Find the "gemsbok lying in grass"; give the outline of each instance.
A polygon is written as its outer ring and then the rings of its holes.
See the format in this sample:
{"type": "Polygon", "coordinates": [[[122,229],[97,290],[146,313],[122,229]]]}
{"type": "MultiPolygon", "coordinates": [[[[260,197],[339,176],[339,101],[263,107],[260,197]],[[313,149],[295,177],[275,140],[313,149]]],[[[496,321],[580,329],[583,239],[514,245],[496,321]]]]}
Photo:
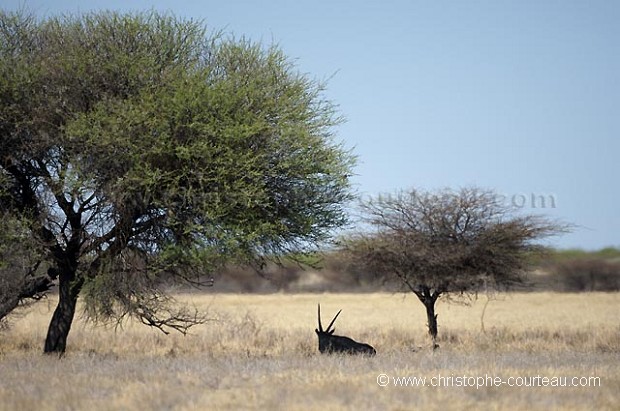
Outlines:
{"type": "Polygon", "coordinates": [[[331,329],[338,316],[342,310],[338,311],[338,312],[329,325],[326,330],[323,330],[321,322],[320,303],[318,306],[318,329],[315,329],[319,340],[319,350],[322,354],[329,353],[363,354],[373,356],[376,354],[376,350],[371,346],[367,344],[357,342],[350,338],[343,336],[333,335],[335,328],[331,329]]]}

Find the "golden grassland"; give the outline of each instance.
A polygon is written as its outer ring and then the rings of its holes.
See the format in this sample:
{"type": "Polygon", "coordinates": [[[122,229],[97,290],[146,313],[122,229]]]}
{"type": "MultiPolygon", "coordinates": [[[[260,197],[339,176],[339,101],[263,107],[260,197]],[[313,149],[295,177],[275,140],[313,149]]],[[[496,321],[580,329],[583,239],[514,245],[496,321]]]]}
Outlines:
{"type": "Polygon", "coordinates": [[[488,303],[482,332],[481,315],[487,298],[483,297],[468,306],[438,302],[440,350],[432,351],[426,333],[424,308],[414,297],[400,294],[374,293],[370,294],[274,294],[266,295],[210,294],[178,295],[179,299],[209,312],[213,320],[196,328],[188,335],[166,335],[137,324],[125,324],[122,329],[95,327],[78,318],[69,337],[68,353],[61,359],[41,354],[46,328],[56,301],[52,298],[37,304],[21,317],[14,320],[11,329],[0,332],[0,410],[203,410],[276,409],[293,410],[440,409],[444,410],[483,409],[551,410],[616,409],[620,406],[620,293],[555,294],[551,293],[508,294],[488,303]],[[376,358],[318,354],[316,334],[316,303],[321,303],[324,327],[339,309],[344,309],[336,324],[336,332],[373,345],[378,351],[376,358]],[[597,377],[601,386],[571,387],[512,387],[507,382],[527,384],[534,377],[597,377]],[[500,377],[505,383],[501,386],[465,387],[477,377],[500,377]],[[393,377],[426,377],[427,386],[395,386],[393,377]],[[384,388],[376,382],[379,374],[386,374],[388,383],[384,388]],[[429,387],[433,376],[435,385],[443,375],[443,387],[429,387]]]}

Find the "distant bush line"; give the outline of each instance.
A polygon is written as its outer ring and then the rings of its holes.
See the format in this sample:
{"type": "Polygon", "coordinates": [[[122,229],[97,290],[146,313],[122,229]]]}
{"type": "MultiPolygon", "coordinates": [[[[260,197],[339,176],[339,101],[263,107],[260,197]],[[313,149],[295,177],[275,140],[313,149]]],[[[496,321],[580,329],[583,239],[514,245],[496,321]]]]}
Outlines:
{"type": "MultiPolygon", "coordinates": [[[[394,292],[399,291],[399,285],[385,280],[383,273],[368,272],[355,268],[337,253],[324,254],[318,268],[301,267],[294,263],[285,263],[281,265],[269,265],[261,272],[245,267],[229,267],[216,275],[214,291],[225,292],[260,293],[283,292],[372,292],[381,291],[394,292]]],[[[609,292],[620,291],[620,248],[606,248],[597,251],[571,250],[557,250],[550,253],[544,260],[535,262],[532,271],[528,277],[528,284],[518,291],[592,292],[609,292]]]]}

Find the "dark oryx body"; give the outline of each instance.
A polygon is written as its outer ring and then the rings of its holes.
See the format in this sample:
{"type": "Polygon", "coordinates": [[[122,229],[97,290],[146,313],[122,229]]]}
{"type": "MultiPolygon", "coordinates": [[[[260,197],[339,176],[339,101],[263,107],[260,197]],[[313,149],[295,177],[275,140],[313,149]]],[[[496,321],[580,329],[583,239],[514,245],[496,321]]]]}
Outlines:
{"type": "Polygon", "coordinates": [[[358,354],[364,354],[372,356],[376,354],[376,350],[371,346],[367,344],[357,342],[350,338],[343,336],[333,335],[335,329],[331,329],[341,310],[338,312],[329,325],[326,330],[323,330],[321,322],[320,305],[318,307],[318,329],[315,329],[319,340],[319,351],[322,353],[335,353],[358,354]]]}

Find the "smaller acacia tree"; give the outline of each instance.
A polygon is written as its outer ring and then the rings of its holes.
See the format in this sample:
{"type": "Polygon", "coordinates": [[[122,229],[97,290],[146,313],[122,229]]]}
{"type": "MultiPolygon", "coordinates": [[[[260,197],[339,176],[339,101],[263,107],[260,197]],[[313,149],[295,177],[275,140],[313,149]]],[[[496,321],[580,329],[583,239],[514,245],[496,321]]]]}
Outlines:
{"type": "Polygon", "coordinates": [[[458,294],[464,296],[471,296],[484,289],[504,290],[523,283],[533,255],[546,249],[535,241],[563,232],[566,227],[540,216],[519,214],[516,209],[505,206],[495,192],[476,188],[465,188],[458,191],[444,190],[433,192],[413,190],[398,193],[392,196],[380,196],[361,201],[362,218],[374,230],[349,236],[342,241],[344,251],[353,261],[385,279],[396,279],[405,291],[414,293],[425,306],[428,320],[428,330],[435,349],[437,336],[437,316],[435,312],[435,303],[441,296],[458,294]]]}

